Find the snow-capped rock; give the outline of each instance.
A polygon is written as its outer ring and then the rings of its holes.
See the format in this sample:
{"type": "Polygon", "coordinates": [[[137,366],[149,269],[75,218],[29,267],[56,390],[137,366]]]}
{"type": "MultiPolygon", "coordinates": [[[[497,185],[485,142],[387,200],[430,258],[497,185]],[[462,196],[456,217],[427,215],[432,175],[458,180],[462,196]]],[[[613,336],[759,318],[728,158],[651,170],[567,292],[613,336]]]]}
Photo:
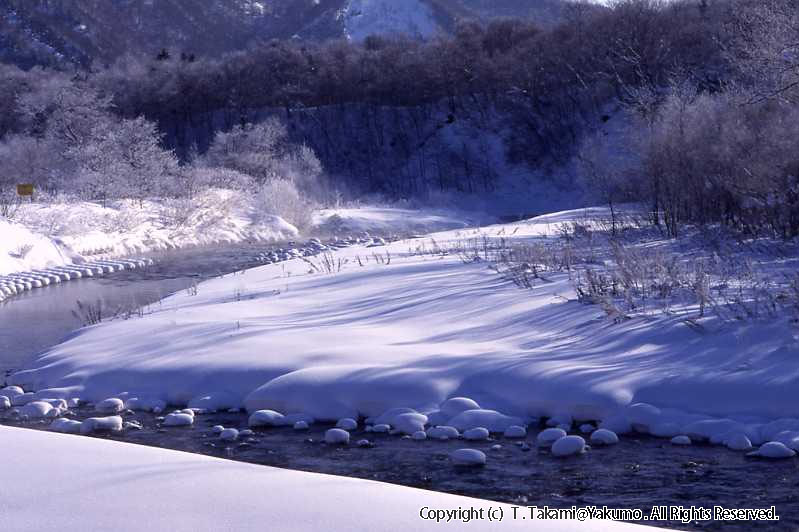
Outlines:
{"type": "Polygon", "coordinates": [[[80,434],[88,434],[96,432],[118,432],[122,430],[123,424],[123,419],[119,416],[108,416],[106,417],[95,417],[84,420],[81,424],[80,429],[80,434]]]}
{"type": "Polygon", "coordinates": [[[427,438],[427,433],[423,431],[419,431],[417,432],[416,432],[411,436],[413,440],[419,441],[426,440],[427,438]]]}
{"type": "Polygon", "coordinates": [[[194,415],[181,411],[168,414],[165,418],[163,422],[163,426],[171,426],[175,427],[182,426],[189,426],[193,425],[195,417],[194,415]]]}
{"type": "Polygon", "coordinates": [[[109,398],[99,402],[95,406],[96,411],[102,414],[115,414],[121,412],[125,407],[124,403],[121,399],[117,398],[109,398]]]}
{"type": "Polygon", "coordinates": [[[49,415],[55,410],[58,413],[50,403],[43,401],[32,401],[21,407],[19,413],[21,418],[34,420],[35,419],[43,419],[49,417],[58,417],[49,415]]]}
{"type": "Polygon", "coordinates": [[[221,425],[216,425],[212,427],[211,430],[214,434],[221,434],[225,429],[225,427],[221,425]]]}
{"type": "Polygon", "coordinates": [[[455,428],[451,426],[438,426],[427,429],[426,433],[428,438],[440,440],[457,439],[460,435],[459,431],[455,428]]]}
{"type": "Polygon", "coordinates": [[[456,450],[450,453],[449,457],[453,464],[459,466],[481,466],[486,464],[486,455],[482,452],[478,450],[465,448],[456,450]]]}
{"type": "Polygon", "coordinates": [[[561,438],[565,437],[567,435],[566,431],[560,428],[547,428],[539,433],[536,438],[537,444],[542,447],[547,447],[551,446],[554,442],[561,438]]]}
{"type": "Polygon", "coordinates": [[[751,442],[747,436],[741,433],[737,433],[730,436],[726,439],[725,444],[729,449],[737,451],[750,451],[753,447],[751,442]]]}
{"type": "Polygon", "coordinates": [[[0,411],[5,410],[11,408],[11,402],[9,398],[5,396],[0,396],[0,411]]]}
{"type": "Polygon", "coordinates": [[[576,455],[585,452],[585,441],[581,436],[573,435],[561,437],[553,443],[551,447],[551,451],[554,456],[562,457],[576,455]]]}
{"type": "Polygon", "coordinates": [[[472,410],[479,410],[480,408],[479,404],[470,398],[462,397],[455,397],[447,400],[441,404],[439,409],[443,415],[450,419],[465,411],[472,410]]]}
{"type": "Polygon", "coordinates": [[[286,426],[285,416],[278,412],[271,410],[259,410],[254,412],[249,416],[248,425],[250,428],[286,426]]]}
{"type": "Polygon", "coordinates": [[[239,431],[233,427],[225,429],[219,434],[219,438],[224,441],[234,441],[238,440],[239,436],[239,431]]]}
{"type": "Polygon", "coordinates": [[[79,421],[63,418],[58,418],[53,421],[49,426],[50,430],[57,432],[64,433],[73,434],[77,434],[81,432],[82,423],[79,421]]]}
{"type": "Polygon", "coordinates": [[[358,425],[357,421],[351,418],[343,418],[337,421],[336,428],[345,430],[350,431],[357,429],[358,425]]]}
{"type": "Polygon", "coordinates": [[[349,432],[343,429],[337,428],[326,430],[324,438],[326,443],[331,444],[348,444],[350,440],[350,436],[349,432]]]}
{"type": "Polygon", "coordinates": [[[483,427],[478,427],[470,429],[463,432],[464,439],[472,441],[483,441],[488,439],[490,435],[489,431],[483,427]]]}
{"type": "Polygon", "coordinates": [[[371,427],[371,431],[375,433],[388,433],[391,429],[390,425],[380,423],[382,424],[378,424],[371,427]]]}
{"type": "Polygon", "coordinates": [[[673,437],[670,441],[672,444],[677,445],[689,445],[693,444],[691,438],[685,435],[680,435],[673,437]]]}
{"type": "Polygon", "coordinates": [[[512,425],[505,429],[504,433],[504,437],[509,438],[525,438],[527,435],[527,431],[525,427],[518,425],[512,425]]]}
{"type": "Polygon", "coordinates": [[[293,429],[299,431],[304,430],[308,430],[309,428],[309,424],[305,421],[300,420],[302,421],[298,421],[293,424],[293,429]]]}
{"type": "Polygon", "coordinates": [[[486,428],[491,432],[497,432],[502,433],[509,427],[515,425],[522,425],[523,421],[519,418],[505,415],[493,410],[477,409],[473,409],[464,411],[452,418],[448,424],[462,431],[478,427],[482,427],[486,428]]]}
{"type": "Polygon", "coordinates": [[[592,433],[591,432],[590,441],[592,444],[601,445],[612,445],[618,443],[619,439],[616,433],[607,429],[598,429],[592,433]]]}
{"type": "Polygon", "coordinates": [[[746,456],[780,459],[796,456],[796,452],[780,442],[772,441],[763,444],[755,451],[746,454],[746,456]]]}

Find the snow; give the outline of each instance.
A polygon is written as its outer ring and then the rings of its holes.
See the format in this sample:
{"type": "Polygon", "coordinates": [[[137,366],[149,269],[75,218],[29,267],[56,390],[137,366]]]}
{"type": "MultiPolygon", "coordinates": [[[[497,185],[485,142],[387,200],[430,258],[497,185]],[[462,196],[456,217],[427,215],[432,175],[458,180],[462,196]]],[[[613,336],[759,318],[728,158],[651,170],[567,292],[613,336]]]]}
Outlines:
{"type": "Polygon", "coordinates": [[[107,414],[112,414],[120,412],[124,409],[124,404],[122,400],[118,398],[109,398],[100,402],[95,405],[95,410],[100,413],[107,414]]]}
{"type": "Polygon", "coordinates": [[[31,420],[49,417],[56,417],[59,411],[53,407],[50,403],[42,401],[32,401],[21,408],[19,412],[20,417],[24,419],[26,418],[31,420]],[[51,414],[55,411],[55,415],[51,414]]]}
{"type": "Polygon", "coordinates": [[[574,435],[570,435],[559,438],[552,444],[551,451],[553,456],[562,457],[577,455],[585,452],[585,440],[580,436],[574,435]]]}
{"type": "Polygon", "coordinates": [[[431,7],[419,0],[349,0],[339,15],[344,22],[346,38],[353,40],[362,40],[371,35],[404,33],[416,38],[430,38],[439,32],[431,7]]]}
{"type": "Polygon", "coordinates": [[[617,434],[612,431],[605,429],[598,429],[590,434],[590,443],[597,445],[612,445],[618,443],[619,441],[617,434]]]}
{"type": "Polygon", "coordinates": [[[225,427],[221,425],[216,425],[211,428],[212,432],[216,434],[221,434],[225,429],[225,427]]]}
{"type": "Polygon", "coordinates": [[[163,423],[164,426],[172,426],[176,427],[183,426],[189,426],[193,425],[195,416],[192,414],[180,411],[182,412],[174,412],[167,415],[164,420],[163,423]]]}
{"type": "Polygon", "coordinates": [[[80,426],[80,434],[90,434],[96,432],[117,432],[122,430],[123,424],[122,418],[119,416],[110,416],[106,417],[96,417],[85,419],[80,426]]]}
{"type": "Polygon", "coordinates": [[[465,448],[456,450],[450,453],[449,457],[454,465],[463,466],[481,466],[486,464],[486,457],[484,453],[478,450],[465,448]]]}
{"type": "Polygon", "coordinates": [[[0,411],[5,410],[11,408],[11,402],[8,397],[0,395],[0,411]]]}
{"type": "Polygon", "coordinates": [[[412,439],[418,441],[422,441],[427,439],[427,433],[423,431],[418,431],[412,434],[412,439]]]}
{"type": "MultiPolygon", "coordinates": [[[[426,416],[422,414],[413,412],[397,414],[388,420],[388,425],[394,427],[398,432],[410,435],[419,431],[423,431],[428,420],[426,416]]],[[[377,427],[381,425],[378,425],[374,427],[375,432],[378,432],[377,427]]]]}
{"type": "Polygon", "coordinates": [[[483,441],[489,439],[490,434],[487,428],[481,427],[476,427],[463,432],[463,438],[470,441],[483,441]]]}
{"type": "Polygon", "coordinates": [[[326,443],[331,444],[348,444],[350,439],[350,434],[346,430],[338,428],[334,428],[326,431],[324,437],[326,443]]]}
{"type": "Polygon", "coordinates": [[[351,431],[357,429],[358,425],[357,421],[351,418],[344,418],[337,421],[336,427],[344,430],[351,431]]]}
{"type": "Polygon", "coordinates": [[[729,437],[725,442],[725,444],[729,449],[737,451],[747,451],[752,449],[752,443],[746,435],[738,433],[729,437]]]}
{"type": "Polygon", "coordinates": [[[455,428],[450,426],[438,426],[427,429],[426,434],[428,438],[440,440],[445,440],[458,438],[460,435],[459,431],[455,428]]]}
{"type": "Polygon", "coordinates": [[[250,428],[283,426],[288,424],[283,414],[270,410],[258,410],[251,414],[248,420],[248,425],[250,428]]]}
{"type": "Polygon", "coordinates": [[[295,430],[308,430],[309,428],[309,424],[305,421],[296,421],[298,422],[294,423],[293,428],[295,430]]]}
{"type": "Polygon", "coordinates": [[[537,444],[543,447],[547,447],[551,446],[554,442],[566,436],[567,435],[566,431],[560,428],[547,428],[539,433],[536,438],[537,444]]]}
{"type": "Polygon", "coordinates": [[[81,430],[82,425],[83,424],[79,421],[63,418],[56,419],[50,424],[49,429],[56,432],[62,433],[75,434],[79,434],[81,430]]]}
{"type": "Polygon", "coordinates": [[[116,201],[104,207],[92,202],[35,203],[22,205],[13,222],[0,217],[0,301],[20,291],[97,273],[105,273],[132,266],[116,260],[103,264],[111,258],[181,247],[248,241],[286,240],[297,236],[298,230],[281,218],[260,213],[252,198],[242,193],[224,190],[208,190],[193,200],[194,210],[186,210],[179,200],[137,201],[116,201]]]}
{"type": "Polygon", "coordinates": [[[673,437],[670,441],[672,444],[677,445],[692,445],[692,441],[691,438],[685,435],[680,435],[673,437]]]}
{"type": "MultiPolygon", "coordinates": [[[[440,523],[419,519],[420,508],[497,507],[497,503],[377,482],[280,469],[113,441],[0,426],[3,455],[15,459],[3,461],[3,486],[0,490],[0,512],[5,530],[35,530],[39,532],[82,532],[86,530],[114,530],[118,532],[137,532],[143,530],[171,530],[176,532],[261,531],[267,522],[270,529],[299,532],[334,529],[348,530],[437,530],[444,526],[454,530],[463,529],[463,522],[440,523]]],[[[536,525],[543,531],[592,530],[597,524],[553,521],[536,525]]],[[[501,526],[510,530],[529,530],[529,522],[505,520],[501,526]]],[[[472,521],[469,530],[494,530],[498,525],[487,521],[472,521]]],[[[640,528],[630,524],[603,522],[602,527],[609,530],[631,530],[640,528]]],[[[505,515],[510,515],[511,508],[504,505],[505,515]]]]}
{"type": "Polygon", "coordinates": [[[503,436],[507,438],[525,438],[527,435],[527,431],[525,427],[517,425],[512,425],[505,429],[503,436]]]}
{"type": "Polygon", "coordinates": [[[479,404],[470,398],[460,397],[456,397],[445,400],[440,406],[440,412],[449,418],[452,418],[464,412],[471,410],[479,410],[480,408],[479,404]]]}
{"type": "Polygon", "coordinates": [[[523,420],[517,417],[508,416],[492,410],[479,409],[463,411],[451,419],[448,424],[462,431],[477,427],[485,427],[491,432],[503,432],[510,426],[523,424],[523,420]]]}
{"type": "Polygon", "coordinates": [[[239,431],[234,428],[228,428],[219,433],[219,438],[224,441],[236,441],[239,437],[239,431]]]}
{"type": "Polygon", "coordinates": [[[543,417],[566,428],[588,422],[621,435],[635,431],[667,438],[680,435],[720,445],[732,434],[744,434],[754,446],[772,440],[782,431],[799,431],[799,348],[796,333],[781,322],[731,324],[699,334],[679,316],[646,316],[612,324],[598,307],[578,303],[567,274],[556,274],[524,291],[480,261],[463,261],[457,252],[446,252],[446,246],[500,237],[519,242],[548,241],[562,224],[604,214],[599,208],[550,214],[525,221],[473,229],[455,229],[372,248],[360,244],[330,251],[343,264],[340,273],[309,273],[309,265],[299,258],[204,282],[197,295],[175,294],[153,313],[137,319],[112,321],[83,329],[7,380],[32,392],[11,399],[15,407],[37,399],[77,397],[87,402],[122,397],[130,409],[132,398],[176,406],[218,405],[249,410],[257,426],[292,425],[280,416],[302,414],[312,420],[335,422],[343,418],[375,420],[391,411],[391,420],[379,420],[399,430],[399,418],[409,422],[400,432],[413,434],[426,427],[430,438],[480,427],[500,433],[512,426],[527,426],[543,417]],[[237,289],[248,293],[245,299],[230,297],[237,289]]]}
{"type": "Polygon", "coordinates": [[[314,231],[324,234],[343,236],[367,233],[375,235],[414,234],[424,234],[451,229],[464,229],[485,218],[453,209],[436,208],[412,209],[393,206],[385,207],[364,206],[360,207],[325,209],[315,212],[313,218],[314,231]]]}
{"type": "Polygon", "coordinates": [[[747,456],[769,458],[777,459],[788,458],[796,456],[796,452],[780,442],[773,441],[762,444],[758,450],[748,453],[747,456]]]}

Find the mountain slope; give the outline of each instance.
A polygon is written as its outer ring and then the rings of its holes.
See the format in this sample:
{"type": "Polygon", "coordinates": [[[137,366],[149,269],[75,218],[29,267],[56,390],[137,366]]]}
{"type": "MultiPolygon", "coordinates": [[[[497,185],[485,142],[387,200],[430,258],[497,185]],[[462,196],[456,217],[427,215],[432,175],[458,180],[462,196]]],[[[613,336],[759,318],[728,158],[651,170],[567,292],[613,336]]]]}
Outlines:
{"type": "Polygon", "coordinates": [[[169,0],[0,0],[0,61],[13,63],[25,67],[41,64],[75,63],[87,65],[94,61],[109,62],[126,53],[158,54],[164,48],[191,55],[216,55],[243,48],[258,40],[295,37],[316,40],[345,37],[360,40],[371,34],[404,33],[427,39],[441,31],[451,31],[458,20],[472,18],[484,20],[500,16],[520,16],[548,23],[557,18],[563,0],[169,0]]]}

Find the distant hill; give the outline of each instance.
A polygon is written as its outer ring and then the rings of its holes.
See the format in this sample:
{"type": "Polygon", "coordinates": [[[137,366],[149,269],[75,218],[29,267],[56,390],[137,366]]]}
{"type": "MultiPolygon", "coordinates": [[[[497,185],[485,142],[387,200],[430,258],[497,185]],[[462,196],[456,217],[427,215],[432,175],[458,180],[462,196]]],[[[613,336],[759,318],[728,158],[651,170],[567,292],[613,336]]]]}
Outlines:
{"type": "Polygon", "coordinates": [[[155,54],[165,47],[179,53],[213,55],[244,48],[254,41],[276,38],[299,38],[317,40],[346,37],[356,40],[375,33],[405,33],[425,38],[441,31],[451,31],[459,19],[475,18],[484,20],[496,17],[519,16],[550,23],[558,18],[563,0],[170,0],[0,0],[0,61],[14,63],[24,67],[42,64],[74,63],[87,65],[93,61],[109,62],[127,52],[155,54]]]}

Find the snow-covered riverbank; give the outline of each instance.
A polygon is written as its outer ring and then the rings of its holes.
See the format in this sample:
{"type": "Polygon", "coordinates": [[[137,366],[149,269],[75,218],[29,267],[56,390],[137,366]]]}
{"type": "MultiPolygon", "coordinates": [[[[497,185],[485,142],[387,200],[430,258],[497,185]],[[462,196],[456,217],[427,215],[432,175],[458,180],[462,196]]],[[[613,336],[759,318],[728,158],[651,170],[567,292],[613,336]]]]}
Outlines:
{"type": "Polygon", "coordinates": [[[456,425],[460,431],[479,426],[499,431],[544,417],[568,430],[581,421],[596,421],[620,433],[636,430],[664,437],[683,435],[720,444],[744,436],[754,445],[776,439],[799,448],[799,409],[795,400],[799,386],[799,361],[795,331],[782,322],[732,325],[718,332],[695,330],[676,317],[639,317],[614,325],[598,307],[579,304],[566,275],[555,275],[529,291],[521,290],[481,262],[464,263],[460,256],[429,252],[435,245],[488,234],[523,240],[555,234],[558,224],[585,214],[581,211],[477,230],[457,230],[380,247],[355,246],[312,259],[270,265],[201,284],[196,295],[179,294],[165,300],[162,310],[141,318],[93,326],[42,356],[31,368],[13,375],[10,381],[37,392],[24,398],[78,398],[93,402],[117,396],[140,405],[165,403],[211,409],[246,407],[250,411],[265,409],[322,420],[380,416],[392,408],[412,408],[423,414],[422,425],[456,425]],[[482,407],[502,414],[479,411],[457,420],[458,412],[440,412],[448,397],[470,397],[482,407]]]}

